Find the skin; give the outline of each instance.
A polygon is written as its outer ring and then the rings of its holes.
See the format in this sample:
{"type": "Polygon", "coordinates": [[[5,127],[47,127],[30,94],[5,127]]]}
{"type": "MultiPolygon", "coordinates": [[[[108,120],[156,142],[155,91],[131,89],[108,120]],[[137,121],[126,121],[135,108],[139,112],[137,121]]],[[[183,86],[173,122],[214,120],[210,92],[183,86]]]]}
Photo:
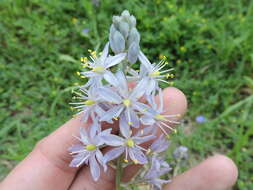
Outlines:
{"type": "MultiPolygon", "coordinates": [[[[3,181],[0,185],[0,190],[53,190],[57,189],[62,190],[93,190],[98,189],[111,190],[115,190],[115,171],[109,167],[107,173],[101,173],[100,179],[96,182],[93,181],[90,175],[88,166],[84,166],[81,168],[71,168],[67,165],[71,162],[71,157],[67,151],[70,146],[77,143],[77,140],[71,135],[78,135],[80,127],[86,127],[89,125],[81,122],[79,115],[63,125],[51,134],[38,142],[33,151],[21,162],[17,165],[3,181]]],[[[196,166],[174,178],[171,183],[165,186],[163,190],[226,190],[233,186],[237,179],[238,172],[236,166],[232,160],[222,155],[215,155],[205,160],[196,166]]],[[[187,107],[186,99],[183,93],[179,90],[175,88],[168,88],[164,90],[165,107],[167,114],[179,114],[183,115],[186,111],[187,107]]],[[[138,170],[141,167],[137,165],[132,165],[125,169],[123,181],[128,181],[138,170]]],[[[118,131],[118,126],[107,126],[104,128],[113,127],[114,134],[118,131]]],[[[152,143],[150,141],[142,146],[147,147],[152,143]]]]}

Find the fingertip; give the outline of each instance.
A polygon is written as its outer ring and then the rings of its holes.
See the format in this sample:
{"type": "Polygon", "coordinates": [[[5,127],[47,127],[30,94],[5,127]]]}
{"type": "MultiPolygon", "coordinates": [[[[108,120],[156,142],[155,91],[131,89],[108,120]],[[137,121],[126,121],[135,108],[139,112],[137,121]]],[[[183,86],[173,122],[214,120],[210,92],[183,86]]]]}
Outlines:
{"type": "Polygon", "coordinates": [[[187,101],[186,97],[182,91],[174,87],[169,87],[164,90],[165,106],[168,110],[167,112],[170,114],[180,114],[182,116],[184,115],[187,109],[187,101]]]}
{"type": "Polygon", "coordinates": [[[210,158],[208,170],[210,171],[210,173],[214,172],[218,174],[216,175],[212,175],[215,177],[214,182],[215,180],[218,182],[222,184],[226,184],[227,187],[231,187],[236,183],[238,176],[238,169],[236,165],[233,160],[226,156],[222,155],[216,155],[210,158]]]}

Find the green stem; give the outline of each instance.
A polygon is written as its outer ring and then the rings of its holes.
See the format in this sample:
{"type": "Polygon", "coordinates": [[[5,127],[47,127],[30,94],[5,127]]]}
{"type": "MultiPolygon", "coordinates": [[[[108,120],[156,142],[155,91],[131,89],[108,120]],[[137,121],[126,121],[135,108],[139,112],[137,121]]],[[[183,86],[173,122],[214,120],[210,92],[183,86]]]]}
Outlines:
{"type": "Polygon", "coordinates": [[[127,66],[127,62],[128,61],[124,60],[122,62],[118,64],[118,68],[116,69],[121,70],[125,75],[127,66]]]}
{"type": "Polygon", "coordinates": [[[123,168],[122,165],[122,160],[120,156],[117,160],[116,176],[116,190],[121,190],[121,180],[123,168]]]}

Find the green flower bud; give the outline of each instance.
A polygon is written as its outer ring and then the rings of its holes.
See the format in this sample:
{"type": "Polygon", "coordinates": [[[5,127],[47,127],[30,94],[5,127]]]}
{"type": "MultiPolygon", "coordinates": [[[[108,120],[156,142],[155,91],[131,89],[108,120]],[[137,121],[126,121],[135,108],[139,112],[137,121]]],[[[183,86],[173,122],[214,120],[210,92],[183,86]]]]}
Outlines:
{"type": "Polygon", "coordinates": [[[133,42],[130,46],[128,50],[128,54],[127,56],[130,63],[133,64],[137,61],[138,56],[140,49],[139,44],[138,44],[135,42],[133,42]]]}
{"type": "Polygon", "coordinates": [[[119,27],[119,24],[121,20],[122,19],[118,16],[113,16],[113,23],[116,29],[120,28],[119,27]]]}
{"type": "Polygon", "coordinates": [[[136,25],[136,19],[133,15],[129,18],[130,22],[130,27],[131,29],[135,27],[136,25]]]}
{"type": "Polygon", "coordinates": [[[138,45],[140,41],[140,35],[136,28],[132,28],[129,35],[127,43],[128,48],[133,42],[136,42],[138,45]]]}
{"type": "Polygon", "coordinates": [[[112,36],[111,41],[110,39],[110,44],[112,49],[115,54],[117,54],[123,52],[125,49],[125,40],[123,36],[120,32],[116,30],[112,36]]]}
{"type": "Polygon", "coordinates": [[[124,10],[121,14],[121,16],[126,18],[130,17],[130,14],[128,10],[124,10]]]}
{"type": "Polygon", "coordinates": [[[123,35],[125,39],[128,37],[129,29],[129,24],[123,21],[122,20],[119,24],[119,30],[122,35],[123,35]]]}

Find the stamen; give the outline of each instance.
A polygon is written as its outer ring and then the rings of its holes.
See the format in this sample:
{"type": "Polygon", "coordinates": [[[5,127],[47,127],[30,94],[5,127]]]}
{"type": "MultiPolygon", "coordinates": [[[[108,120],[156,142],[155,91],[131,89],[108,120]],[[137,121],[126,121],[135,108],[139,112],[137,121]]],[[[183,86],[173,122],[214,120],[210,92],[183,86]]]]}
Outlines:
{"type": "Polygon", "coordinates": [[[155,114],[155,119],[159,120],[166,121],[166,117],[164,115],[158,114],[156,116],[155,114]]]}
{"type": "Polygon", "coordinates": [[[146,154],[150,154],[151,153],[151,149],[149,149],[151,148],[147,149],[146,154]]]}
{"type": "Polygon", "coordinates": [[[151,77],[156,77],[160,76],[160,72],[159,71],[155,71],[151,73],[148,75],[151,77]]]}

